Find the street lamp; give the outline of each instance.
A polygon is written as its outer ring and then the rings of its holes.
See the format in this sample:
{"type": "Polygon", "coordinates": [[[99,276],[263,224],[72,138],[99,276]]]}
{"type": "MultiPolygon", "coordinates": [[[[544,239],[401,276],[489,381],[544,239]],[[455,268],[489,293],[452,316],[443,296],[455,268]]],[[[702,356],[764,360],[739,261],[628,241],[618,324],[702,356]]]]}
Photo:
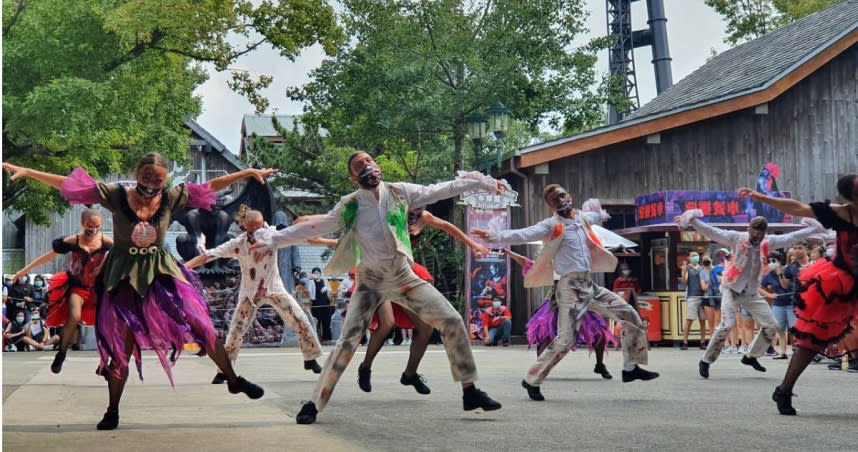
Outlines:
{"type": "MultiPolygon", "coordinates": [[[[473,142],[476,151],[483,149],[483,141],[487,136],[489,131],[493,133],[493,143],[487,145],[486,148],[494,148],[496,156],[497,166],[500,170],[503,145],[502,139],[508,129],[511,111],[501,103],[499,102],[486,109],[487,116],[477,111],[475,111],[465,117],[469,135],[473,142]]],[[[487,161],[487,174],[491,173],[491,163],[487,161]]]]}

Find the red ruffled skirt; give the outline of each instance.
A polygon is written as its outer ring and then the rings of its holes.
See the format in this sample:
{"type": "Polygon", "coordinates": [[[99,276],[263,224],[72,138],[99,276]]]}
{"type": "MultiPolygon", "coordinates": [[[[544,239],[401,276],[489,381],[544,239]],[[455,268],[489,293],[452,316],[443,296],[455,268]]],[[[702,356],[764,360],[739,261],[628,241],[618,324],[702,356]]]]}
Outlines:
{"type": "MultiPolygon", "coordinates": [[[[402,307],[395,303],[392,303],[392,307],[394,316],[394,322],[395,326],[401,329],[414,329],[415,325],[414,324],[405,312],[402,307]]],[[[412,269],[417,277],[425,281],[430,283],[434,282],[434,279],[430,272],[425,267],[417,263],[413,263],[412,269]]],[[[368,328],[372,331],[375,331],[379,325],[377,313],[375,313],[368,328]]]]}
{"type": "Polygon", "coordinates": [[[94,289],[88,289],[72,285],[67,272],[61,272],[54,275],[51,280],[46,296],[48,307],[45,324],[49,327],[58,327],[64,325],[67,321],[69,313],[69,298],[71,294],[78,294],[83,300],[80,323],[87,325],[94,325],[95,321],[96,305],[97,297],[94,289]]]}
{"type": "Polygon", "coordinates": [[[821,260],[799,273],[799,298],[795,306],[796,322],[792,330],[796,345],[832,357],[841,356],[852,351],[858,351],[858,290],[854,276],[847,271],[834,265],[833,261],[821,260]]]}

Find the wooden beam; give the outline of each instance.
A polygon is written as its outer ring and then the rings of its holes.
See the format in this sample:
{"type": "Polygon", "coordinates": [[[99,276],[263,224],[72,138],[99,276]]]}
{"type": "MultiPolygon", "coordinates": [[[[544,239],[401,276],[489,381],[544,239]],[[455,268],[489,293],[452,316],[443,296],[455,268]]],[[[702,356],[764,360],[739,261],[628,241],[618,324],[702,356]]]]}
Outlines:
{"type": "Polygon", "coordinates": [[[520,164],[524,168],[591,151],[611,145],[631,140],[748,108],[771,101],[813,73],[858,42],[858,29],[856,29],[774,83],[769,88],[713,104],[699,107],[575,140],[521,155],[520,164]]]}

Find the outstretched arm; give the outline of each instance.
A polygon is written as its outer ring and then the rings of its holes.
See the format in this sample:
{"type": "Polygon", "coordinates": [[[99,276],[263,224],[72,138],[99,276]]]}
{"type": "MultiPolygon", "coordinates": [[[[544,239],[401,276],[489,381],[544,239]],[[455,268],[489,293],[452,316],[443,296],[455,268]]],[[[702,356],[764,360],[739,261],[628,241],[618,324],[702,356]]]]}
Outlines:
{"type": "Polygon", "coordinates": [[[462,173],[462,174],[453,180],[427,186],[408,183],[399,183],[398,185],[402,187],[405,193],[409,206],[413,207],[429,205],[441,200],[450,198],[464,193],[470,191],[484,191],[493,194],[499,194],[508,188],[503,182],[477,172],[462,173]]]}
{"type": "Polygon", "coordinates": [[[54,259],[58,254],[54,251],[50,251],[37,258],[29,264],[14,274],[13,278],[13,282],[19,281],[23,276],[28,274],[32,269],[37,268],[42,265],[54,259]]]}
{"type": "Polygon", "coordinates": [[[259,169],[251,168],[234,173],[229,174],[212,179],[208,182],[210,188],[214,191],[219,191],[243,179],[251,177],[255,178],[260,184],[265,184],[265,178],[277,172],[279,169],[269,168],[259,169]]]}
{"type": "Polygon", "coordinates": [[[318,237],[316,238],[310,239],[306,242],[311,245],[319,245],[331,247],[336,247],[338,243],[338,239],[333,239],[318,237]]]}
{"type": "Polygon", "coordinates": [[[482,258],[488,255],[489,251],[487,247],[478,243],[453,224],[447,221],[438,218],[428,212],[424,211],[423,218],[427,225],[431,226],[443,231],[452,237],[464,243],[473,250],[477,258],[482,258]]]}
{"type": "Polygon", "coordinates": [[[11,173],[11,180],[14,181],[23,177],[28,177],[43,183],[58,190],[68,177],[44,172],[7,163],[2,164],[3,169],[11,173]]]}
{"type": "Polygon", "coordinates": [[[526,228],[511,230],[505,230],[497,232],[484,230],[475,228],[470,232],[476,237],[486,239],[491,242],[509,244],[513,245],[518,244],[522,244],[538,240],[546,240],[552,237],[556,221],[552,218],[548,218],[536,224],[526,228]]]}
{"type": "Polygon", "coordinates": [[[761,202],[785,213],[797,216],[812,218],[816,218],[813,211],[810,206],[799,201],[785,198],[776,198],[768,196],[746,187],[744,187],[738,190],[740,198],[749,197],[753,200],[761,202]]]}
{"type": "Polygon", "coordinates": [[[189,261],[185,263],[185,266],[190,269],[193,269],[202,265],[206,263],[208,256],[204,253],[199,255],[198,255],[189,261]]]}
{"type": "Polygon", "coordinates": [[[738,240],[740,233],[736,231],[731,231],[711,226],[699,220],[703,215],[701,209],[693,209],[685,212],[681,215],[675,217],[674,222],[678,224],[681,230],[690,224],[696,230],[711,240],[723,245],[732,247],[738,240]]]}
{"type": "Polygon", "coordinates": [[[514,261],[523,267],[525,264],[527,258],[524,256],[514,252],[508,249],[505,249],[504,252],[514,261]]]}

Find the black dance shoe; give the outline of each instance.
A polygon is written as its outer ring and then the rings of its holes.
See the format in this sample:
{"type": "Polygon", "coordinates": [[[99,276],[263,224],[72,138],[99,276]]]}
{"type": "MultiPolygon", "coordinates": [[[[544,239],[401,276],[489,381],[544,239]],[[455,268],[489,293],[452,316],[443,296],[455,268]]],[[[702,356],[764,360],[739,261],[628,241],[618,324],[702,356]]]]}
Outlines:
{"type": "Polygon", "coordinates": [[[710,364],[700,360],[698,364],[698,369],[700,376],[706,379],[710,378],[709,377],[709,370],[710,364]]]}
{"type": "Polygon", "coordinates": [[[539,386],[534,386],[529,384],[523,379],[520,385],[527,390],[528,395],[532,400],[537,401],[544,401],[545,399],[542,394],[539,386]]]}
{"type": "Polygon", "coordinates": [[[62,369],[64,361],[66,358],[66,352],[64,351],[57,352],[51,365],[51,371],[55,374],[59,374],[62,369]]]}
{"type": "Polygon", "coordinates": [[[359,386],[362,391],[366,392],[371,392],[372,388],[371,383],[371,369],[361,364],[358,369],[358,375],[359,373],[358,382],[359,386]]]}
{"type": "Polygon", "coordinates": [[[630,371],[622,370],[622,380],[624,383],[629,382],[636,380],[648,381],[659,377],[658,373],[645,370],[636,365],[634,369],[630,371]]]}
{"type": "Polygon", "coordinates": [[[299,424],[311,424],[315,422],[318,412],[315,405],[312,401],[304,403],[300,411],[296,416],[296,422],[299,424]]]}
{"type": "Polygon", "coordinates": [[[304,361],[304,369],[314,371],[312,372],[319,375],[322,371],[322,366],[321,368],[315,359],[312,360],[304,361]]]}
{"type": "Polygon", "coordinates": [[[751,366],[756,370],[760,372],[766,372],[766,368],[762,366],[756,358],[744,355],[740,362],[745,365],[751,366]]]}
{"type": "Polygon", "coordinates": [[[414,386],[415,390],[420,394],[427,395],[431,393],[430,388],[426,385],[423,377],[419,374],[409,377],[403,372],[401,376],[400,382],[402,385],[409,386],[409,385],[414,386]]]}
{"type": "Polygon", "coordinates": [[[604,364],[605,363],[599,363],[595,365],[594,369],[594,373],[600,374],[604,379],[612,379],[612,375],[609,372],[604,364]]]}
{"type": "Polygon", "coordinates": [[[102,419],[97,425],[97,430],[113,430],[117,428],[119,423],[119,414],[118,409],[114,409],[108,408],[104,415],[102,419]]]}
{"type": "Polygon", "coordinates": [[[239,376],[234,384],[227,383],[229,393],[236,394],[243,391],[250,399],[258,399],[262,397],[264,393],[263,388],[239,376]]]}
{"type": "Polygon", "coordinates": [[[486,393],[473,386],[463,389],[463,409],[466,411],[470,411],[479,408],[481,408],[486,411],[492,411],[500,409],[502,405],[489,397],[486,393]]]}
{"type": "Polygon", "coordinates": [[[211,382],[211,384],[222,384],[226,382],[228,380],[225,374],[221,372],[218,372],[211,382]]]}
{"type": "Polygon", "coordinates": [[[797,414],[796,410],[792,407],[791,399],[795,394],[788,393],[781,391],[780,387],[776,387],[772,395],[772,400],[776,402],[778,410],[781,415],[795,415],[797,414]]]}

